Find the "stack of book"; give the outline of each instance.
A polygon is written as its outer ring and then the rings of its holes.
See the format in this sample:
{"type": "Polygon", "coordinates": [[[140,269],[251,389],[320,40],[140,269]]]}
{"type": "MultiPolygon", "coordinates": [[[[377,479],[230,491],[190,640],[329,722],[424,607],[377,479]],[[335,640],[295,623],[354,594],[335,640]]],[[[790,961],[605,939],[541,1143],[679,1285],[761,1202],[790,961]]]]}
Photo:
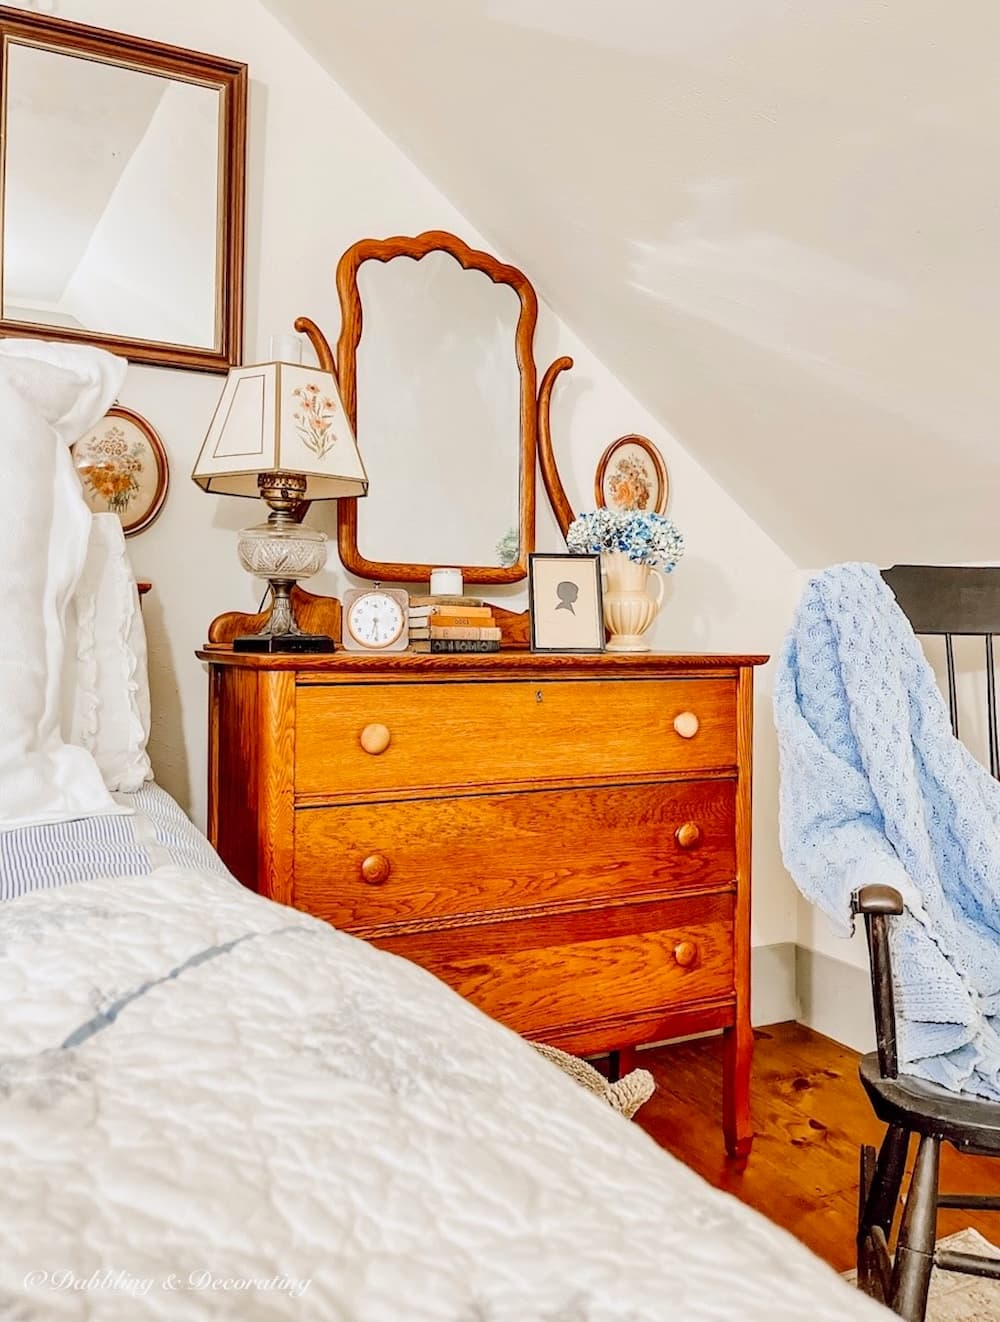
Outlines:
{"type": "Polygon", "coordinates": [[[432,653],[478,653],[499,652],[501,643],[501,630],[496,624],[491,607],[477,598],[441,596],[410,596],[409,633],[411,650],[432,653]]]}

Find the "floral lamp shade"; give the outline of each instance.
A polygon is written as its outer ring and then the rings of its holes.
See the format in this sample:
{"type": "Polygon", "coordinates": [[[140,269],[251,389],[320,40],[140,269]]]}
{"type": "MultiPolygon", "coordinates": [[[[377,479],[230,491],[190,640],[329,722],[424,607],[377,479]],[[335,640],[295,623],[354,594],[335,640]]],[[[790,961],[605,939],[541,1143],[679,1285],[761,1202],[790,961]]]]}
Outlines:
{"type": "Polygon", "coordinates": [[[366,495],[369,482],[333,374],[314,368],[281,361],[231,369],[191,477],[208,492],[254,497],[259,495],[258,475],[277,472],[303,475],[306,480],[306,501],[366,495]]]}

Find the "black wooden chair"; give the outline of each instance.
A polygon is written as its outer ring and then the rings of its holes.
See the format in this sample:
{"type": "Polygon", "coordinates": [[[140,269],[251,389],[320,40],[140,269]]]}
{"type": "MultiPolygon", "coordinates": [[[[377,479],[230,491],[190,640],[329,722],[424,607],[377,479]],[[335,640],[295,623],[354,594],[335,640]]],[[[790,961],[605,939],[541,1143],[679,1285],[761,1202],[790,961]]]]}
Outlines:
{"type": "MultiPolygon", "coordinates": [[[[854,897],[854,912],[864,915],[869,947],[877,1048],[860,1062],[860,1077],[877,1117],[888,1126],[880,1151],[866,1145],[861,1149],[858,1242],[858,1285],[910,1322],[923,1322],[933,1267],[1000,1279],[1000,1258],[946,1251],[935,1247],[938,1207],[1000,1211],[1000,1197],[939,1193],[939,1153],[944,1141],[963,1153],[1000,1158],[1000,1105],[957,1094],[898,1072],[892,972],[889,948],[889,923],[904,910],[901,897],[892,887],[875,885],[862,888],[854,897]],[[894,1254],[889,1246],[912,1136],[919,1142],[894,1254]]],[[[1000,633],[1000,569],[897,565],[882,574],[917,634],[944,636],[949,707],[953,731],[958,735],[958,703],[953,637],[976,636],[984,638],[990,773],[1000,780],[993,647],[993,637],[1000,633]]]]}

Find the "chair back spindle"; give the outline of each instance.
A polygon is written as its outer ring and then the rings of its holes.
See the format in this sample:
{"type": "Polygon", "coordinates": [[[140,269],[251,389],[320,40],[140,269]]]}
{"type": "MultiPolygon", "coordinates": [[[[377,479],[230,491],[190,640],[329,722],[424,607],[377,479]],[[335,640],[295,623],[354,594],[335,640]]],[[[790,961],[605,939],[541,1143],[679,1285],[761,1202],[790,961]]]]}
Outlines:
{"type": "Polygon", "coordinates": [[[945,636],[946,662],[949,714],[952,731],[957,739],[959,736],[959,727],[956,676],[954,655],[953,634],[949,632],[945,636]]]}
{"type": "Polygon", "coordinates": [[[985,652],[987,737],[989,771],[994,778],[1000,780],[1000,744],[995,676],[994,637],[1000,633],[1000,568],[910,565],[898,565],[884,571],[883,576],[917,635],[944,636],[949,714],[952,732],[959,737],[959,716],[954,641],[955,637],[979,637],[983,639],[985,652]]]}
{"type": "Polygon", "coordinates": [[[989,763],[991,775],[996,779],[1000,779],[1000,752],[998,748],[997,723],[997,707],[995,681],[993,634],[985,636],[985,654],[986,662],[989,763]]]}

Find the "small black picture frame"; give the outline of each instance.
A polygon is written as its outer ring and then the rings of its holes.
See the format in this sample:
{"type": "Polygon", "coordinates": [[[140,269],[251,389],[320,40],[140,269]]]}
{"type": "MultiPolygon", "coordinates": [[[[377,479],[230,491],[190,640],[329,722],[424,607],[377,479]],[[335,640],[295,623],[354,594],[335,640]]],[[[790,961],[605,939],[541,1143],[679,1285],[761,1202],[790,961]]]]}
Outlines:
{"type": "Polygon", "coordinates": [[[600,556],[596,554],[532,553],[528,565],[530,632],[531,651],[588,654],[604,652],[605,648],[600,556]]]}

